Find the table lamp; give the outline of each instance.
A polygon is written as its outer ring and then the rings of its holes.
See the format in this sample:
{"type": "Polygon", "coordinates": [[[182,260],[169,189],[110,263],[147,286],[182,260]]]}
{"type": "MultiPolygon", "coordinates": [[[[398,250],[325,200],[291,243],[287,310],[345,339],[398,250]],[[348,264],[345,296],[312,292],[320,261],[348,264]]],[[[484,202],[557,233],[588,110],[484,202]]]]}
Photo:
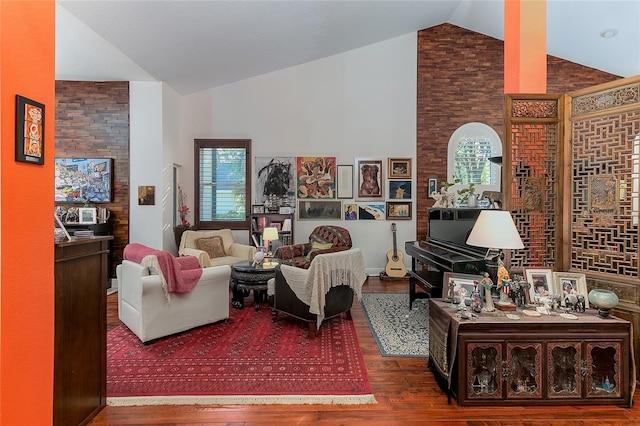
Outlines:
{"type": "MultiPolygon", "coordinates": [[[[262,238],[269,255],[271,255],[271,251],[270,242],[279,239],[278,229],[275,227],[264,227],[262,238]]],[[[268,261],[263,264],[264,267],[270,267],[272,262],[268,261]]]]}
{"type": "Polygon", "coordinates": [[[467,239],[466,244],[489,249],[484,259],[489,260],[501,260],[503,257],[502,249],[520,249],[524,248],[523,243],[509,211],[489,209],[481,211],[467,239]]]}

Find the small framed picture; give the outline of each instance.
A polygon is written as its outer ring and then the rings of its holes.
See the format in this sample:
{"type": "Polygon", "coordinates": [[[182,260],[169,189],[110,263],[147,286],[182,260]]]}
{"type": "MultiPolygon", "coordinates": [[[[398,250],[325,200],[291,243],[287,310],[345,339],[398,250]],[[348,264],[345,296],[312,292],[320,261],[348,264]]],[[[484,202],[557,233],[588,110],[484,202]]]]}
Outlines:
{"type": "Polygon", "coordinates": [[[337,198],[342,199],[349,199],[353,198],[353,177],[354,179],[353,165],[337,165],[337,198]]]}
{"type": "Polygon", "coordinates": [[[386,220],[410,220],[412,217],[412,202],[386,202],[386,220]]]}
{"type": "Polygon", "coordinates": [[[349,204],[345,203],[344,206],[344,220],[357,220],[358,218],[358,209],[357,204],[349,204]]]}
{"type": "Polygon", "coordinates": [[[79,220],[79,224],[97,224],[97,212],[96,208],[79,208],[78,210],[79,220]]]}
{"type": "Polygon", "coordinates": [[[19,95],[16,95],[16,125],[15,138],[16,136],[15,157],[16,161],[40,165],[44,165],[45,141],[44,137],[45,123],[45,106],[42,104],[19,95]]]}
{"type": "Polygon", "coordinates": [[[404,199],[406,200],[412,198],[412,180],[389,180],[388,183],[389,188],[388,197],[390,199],[396,199],[400,200],[404,199]]]}
{"type": "Polygon", "coordinates": [[[529,299],[532,303],[542,298],[548,297],[551,295],[553,282],[553,268],[541,267],[539,268],[524,268],[524,272],[526,280],[530,284],[529,293],[529,299]]]}
{"type": "Polygon", "coordinates": [[[553,275],[554,279],[553,290],[553,294],[557,294],[561,296],[561,302],[562,306],[566,306],[565,301],[567,297],[572,294],[575,295],[583,295],[585,302],[585,308],[589,307],[587,286],[585,274],[564,272],[554,272],[553,275]]]}
{"type": "Polygon", "coordinates": [[[252,213],[256,214],[260,214],[265,213],[265,209],[264,205],[253,205],[252,208],[252,213]]]}
{"type": "Polygon", "coordinates": [[[483,304],[484,291],[479,284],[483,277],[479,275],[445,272],[443,275],[443,288],[444,296],[449,294],[449,290],[451,287],[451,293],[453,293],[454,303],[459,303],[461,294],[464,295],[465,304],[470,306],[472,303],[472,293],[476,287],[476,283],[478,283],[478,290],[480,293],[480,308],[483,304]],[[460,290],[464,288],[464,292],[460,290]]]}
{"type": "Polygon", "coordinates": [[[437,179],[433,178],[429,178],[431,179],[428,179],[428,198],[433,198],[433,194],[437,192],[438,192],[437,183],[437,179]]]}
{"type": "Polygon", "coordinates": [[[404,179],[411,178],[411,158],[389,158],[389,162],[388,167],[389,171],[388,176],[389,179],[404,179]]]}
{"type": "Polygon", "coordinates": [[[358,220],[385,220],[385,204],[366,204],[358,204],[358,220]]]}
{"type": "Polygon", "coordinates": [[[338,220],[342,220],[342,201],[338,200],[298,200],[298,220],[328,220],[333,219],[338,220]]]}

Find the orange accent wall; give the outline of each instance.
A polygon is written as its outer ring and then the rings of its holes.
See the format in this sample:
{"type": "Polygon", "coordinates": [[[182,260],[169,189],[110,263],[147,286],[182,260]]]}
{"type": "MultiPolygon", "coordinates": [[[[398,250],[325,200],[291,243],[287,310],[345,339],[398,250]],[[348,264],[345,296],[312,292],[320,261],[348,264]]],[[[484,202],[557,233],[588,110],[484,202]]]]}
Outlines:
{"type": "Polygon", "coordinates": [[[504,0],[504,32],[505,44],[504,67],[505,93],[546,93],[547,87],[546,21],[546,0],[504,0]]]}
{"type": "Polygon", "coordinates": [[[0,424],[47,425],[52,424],[53,378],[54,296],[53,202],[55,94],[55,0],[28,1],[2,0],[0,4],[0,100],[1,147],[0,156],[0,424]],[[45,165],[34,165],[15,161],[15,101],[16,93],[45,105],[44,139],[45,147],[45,165]]]}

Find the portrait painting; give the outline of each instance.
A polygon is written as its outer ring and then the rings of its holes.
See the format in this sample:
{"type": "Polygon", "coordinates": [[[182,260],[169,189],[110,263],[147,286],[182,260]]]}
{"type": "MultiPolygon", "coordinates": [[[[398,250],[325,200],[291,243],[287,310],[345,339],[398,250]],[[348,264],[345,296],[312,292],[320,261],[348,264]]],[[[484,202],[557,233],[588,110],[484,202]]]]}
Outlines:
{"type": "Polygon", "coordinates": [[[384,193],[383,184],[384,180],[383,161],[380,159],[371,159],[357,158],[355,161],[355,167],[358,178],[357,179],[357,194],[356,199],[360,201],[372,201],[384,199],[384,193]]]}
{"type": "Polygon", "coordinates": [[[358,218],[358,209],[357,204],[349,204],[345,203],[344,206],[344,220],[357,220],[358,218]]]}

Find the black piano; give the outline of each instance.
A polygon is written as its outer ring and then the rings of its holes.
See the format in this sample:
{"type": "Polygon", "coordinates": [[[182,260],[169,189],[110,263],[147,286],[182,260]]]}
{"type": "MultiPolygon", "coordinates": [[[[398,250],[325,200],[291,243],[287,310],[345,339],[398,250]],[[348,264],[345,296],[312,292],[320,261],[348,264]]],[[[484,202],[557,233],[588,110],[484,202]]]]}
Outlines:
{"type": "Polygon", "coordinates": [[[446,209],[435,208],[429,209],[428,218],[429,222],[427,239],[422,241],[410,241],[405,243],[405,253],[412,257],[412,269],[409,273],[410,310],[414,299],[429,297],[439,298],[443,296],[443,276],[445,272],[480,275],[487,270],[484,258],[487,249],[466,245],[466,240],[481,210],[477,209],[446,209]],[[423,291],[417,293],[416,286],[423,291]]]}

